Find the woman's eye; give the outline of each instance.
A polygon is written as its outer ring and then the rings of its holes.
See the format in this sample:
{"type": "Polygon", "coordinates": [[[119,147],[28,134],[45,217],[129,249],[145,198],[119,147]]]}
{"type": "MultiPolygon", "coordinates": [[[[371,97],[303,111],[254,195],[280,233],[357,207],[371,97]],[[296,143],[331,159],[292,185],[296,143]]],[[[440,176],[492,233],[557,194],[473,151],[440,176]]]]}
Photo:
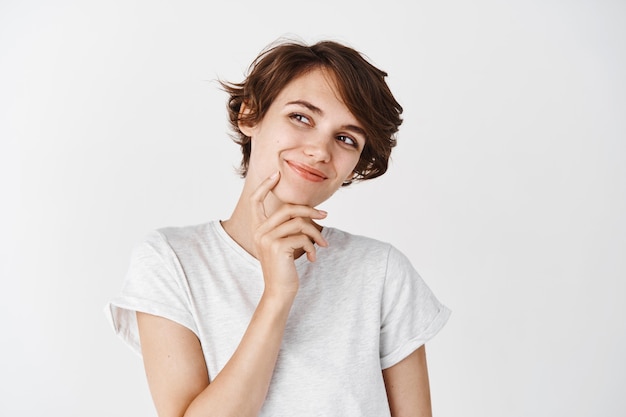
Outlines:
{"type": "Polygon", "coordinates": [[[301,114],[295,113],[296,114],[292,114],[291,117],[292,118],[298,121],[306,124],[310,124],[310,120],[305,116],[301,114]]]}
{"type": "Polygon", "coordinates": [[[358,146],[357,142],[348,136],[340,135],[337,138],[338,140],[343,142],[351,146],[356,147],[358,146]]]}

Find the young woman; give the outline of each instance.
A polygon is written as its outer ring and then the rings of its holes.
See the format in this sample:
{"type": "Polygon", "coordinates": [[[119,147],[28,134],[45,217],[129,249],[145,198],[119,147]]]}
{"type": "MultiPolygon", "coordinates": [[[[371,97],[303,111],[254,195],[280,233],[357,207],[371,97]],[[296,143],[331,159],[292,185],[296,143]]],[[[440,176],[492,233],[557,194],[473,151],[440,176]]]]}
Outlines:
{"type": "Polygon", "coordinates": [[[374,67],[357,51],[329,40],[310,46],[290,42],[276,45],[262,53],[251,65],[248,77],[240,84],[222,84],[229,95],[230,119],[243,154],[241,172],[245,179],[241,196],[230,218],[195,226],[161,229],[150,234],[136,247],[121,295],[109,305],[115,331],[143,356],[148,382],[159,416],[431,416],[429,385],[424,344],[444,326],[450,311],[437,300],[403,254],[388,244],[318,224],[327,214],[316,208],[342,186],[384,174],[403,112],[384,81],[386,73],[374,67]]]}

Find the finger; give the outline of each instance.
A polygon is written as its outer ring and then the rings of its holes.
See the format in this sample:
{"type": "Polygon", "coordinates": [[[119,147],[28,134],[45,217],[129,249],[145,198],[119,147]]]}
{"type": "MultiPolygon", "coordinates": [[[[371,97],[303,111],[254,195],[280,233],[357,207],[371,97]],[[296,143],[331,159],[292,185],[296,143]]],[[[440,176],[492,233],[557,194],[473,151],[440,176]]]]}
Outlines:
{"type": "Polygon", "coordinates": [[[298,217],[280,224],[275,227],[268,229],[266,233],[259,229],[259,237],[266,242],[270,242],[292,236],[297,236],[301,235],[306,236],[309,242],[313,242],[324,247],[329,245],[322,235],[320,230],[315,225],[303,218],[298,217]]]}
{"type": "Polygon", "coordinates": [[[263,234],[275,228],[284,223],[297,218],[319,220],[324,218],[327,216],[327,212],[306,206],[298,205],[285,204],[265,220],[259,227],[258,231],[263,234]]]}
{"type": "Polygon", "coordinates": [[[263,203],[271,190],[275,187],[279,180],[280,176],[280,172],[276,171],[272,175],[261,182],[261,183],[251,196],[252,206],[256,209],[252,211],[258,216],[257,220],[262,221],[267,218],[264,207],[263,203]]]}
{"type": "Polygon", "coordinates": [[[317,252],[316,248],[310,240],[306,241],[306,243],[305,241],[301,247],[305,252],[307,256],[307,259],[311,262],[315,262],[317,258],[317,252]]]}
{"type": "Polygon", "coordinates": [[[300,249],[304,250],[307,256],[307,259],[311,262],[315,262],[316,258],[316,249],[312,241],[306,236],[302,234],[287,237],[282,241],[288,246],[288,250],[292,252],[292,253],[297,250],[300,249]]]}

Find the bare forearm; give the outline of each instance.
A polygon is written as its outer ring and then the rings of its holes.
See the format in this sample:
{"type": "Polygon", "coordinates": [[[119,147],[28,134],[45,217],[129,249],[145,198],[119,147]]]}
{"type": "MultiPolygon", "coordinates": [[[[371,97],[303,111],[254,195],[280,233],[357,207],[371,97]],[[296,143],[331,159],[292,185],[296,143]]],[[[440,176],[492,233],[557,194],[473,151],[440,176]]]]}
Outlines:
{"type": "Polygon", "coordinates": [[[214,416],[256,416],[265,400],[280,348],[286,323],[293,299],[282,297],[272,297],[264,294],[237,349],[229,361],[213,381],[190,405],[184,417],[214,416]]]}

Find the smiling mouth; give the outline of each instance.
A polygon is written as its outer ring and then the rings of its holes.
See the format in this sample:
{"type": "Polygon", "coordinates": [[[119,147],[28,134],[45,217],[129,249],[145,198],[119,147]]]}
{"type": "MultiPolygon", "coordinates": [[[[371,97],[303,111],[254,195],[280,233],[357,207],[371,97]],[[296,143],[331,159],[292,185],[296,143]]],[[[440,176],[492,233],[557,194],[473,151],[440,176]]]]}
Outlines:
{"type": "Polygon", "coordinates": [[[296,162],[290,161],[286,161],[287,165],[295,172],[301,177],[309,181],[316,182],[322,182],[328,178],[320,171],[306,165],[300,164],[296,162]]]}

